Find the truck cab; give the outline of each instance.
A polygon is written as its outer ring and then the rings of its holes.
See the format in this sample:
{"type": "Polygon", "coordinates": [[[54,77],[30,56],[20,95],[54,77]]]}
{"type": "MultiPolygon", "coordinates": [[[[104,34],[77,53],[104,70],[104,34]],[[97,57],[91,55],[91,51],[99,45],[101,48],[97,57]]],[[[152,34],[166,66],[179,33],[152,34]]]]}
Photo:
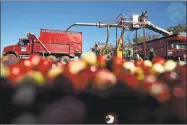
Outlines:
{"type": "Polygon", "coordinates": [[[32,40],[27,38],[20,38],[18,44],[17,43],[18,47],[18,49],[21,51],[19,51],[21,56],[30,56],[28,55],[32,54],[32,40]]]}
{"type": "Polygon", "coordinates": [[[186,58],[186,50],[187,48],[186,37],[180,36],[178,36],[176,40],[172,40],[168,41],[167,46],[168,50],[167,48],[167,54],[168,58],[175,58],[175,60],[179,59],[179,58],[183,60],[187,59],[186,58]]]}
{"type": "Polygon", "coordinates": [[[21,38],[19,39],[17,44],[8,46],[4,48],[3,52],[3,56],[7,56],[13,59],[14,58],[18,58],[18,57],[22,58],[27,57],[32,53],[32,40],[27,38],[21,38]]]}
{"type": "MultiPolygon", "coordinates": [[[[168,59],[172,59],[177,61],[180,60],[186,60],[186,46],[187,48],[186,36],[178,34],[173,34],[175,35],[171,35],[164,37],[160,38],[149,41],[146,42],[146,48],[147,54],[146,56],[150,58],[151,53],[150,49],[151,51],[152,49],[155,56],[159,56],[168,59]]],[[[143,43],[139,43],[136,45],[135,43],[134,51],[138,53],[140,56],[145,57],[144,48],[143,43]]]]}

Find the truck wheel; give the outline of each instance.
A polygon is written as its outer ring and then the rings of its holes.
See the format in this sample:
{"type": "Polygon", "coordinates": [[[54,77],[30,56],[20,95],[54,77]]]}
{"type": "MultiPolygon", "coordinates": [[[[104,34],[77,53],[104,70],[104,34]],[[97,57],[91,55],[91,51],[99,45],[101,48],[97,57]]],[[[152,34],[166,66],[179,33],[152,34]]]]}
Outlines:
{"type": "Polygon", "coordinates": [[[56,57],[54,55],[51,55],[47,56],[47,60],[48,59],[55,61],[56,61],[56,57]]]}
{"type": "Polygon", "coordinates": [[[17,58],[15,54],[7,54],[6,57],[8,57],[9,59],[13,59],[12,60],[17,58]]]}
{"type": "Polygon", "coordinates": [[[61,58],[61,62],[65,63],[65,64],[71,59],[67,56],[62,56],[61,58]]]}

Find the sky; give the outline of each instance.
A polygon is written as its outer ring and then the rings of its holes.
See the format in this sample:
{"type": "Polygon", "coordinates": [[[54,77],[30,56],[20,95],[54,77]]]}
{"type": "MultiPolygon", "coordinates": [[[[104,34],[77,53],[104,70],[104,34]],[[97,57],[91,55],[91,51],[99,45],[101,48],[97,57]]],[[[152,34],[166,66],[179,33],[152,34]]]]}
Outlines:
{"type": "MultiPolygon", "coordinates": [[[[61,1],[55,2],[35,2],[37,1],[29,2],[24,1],[16,2],[8,2],[3,1],[1,4],[1,54],[4,47],[10,45],[16,44],[20,37],[27,37],[24,35],[28,32],[34,33],[38,38],[40,33],[40,29],[44,29],[65,30],[72,24],[77,22],[94,23],[105,20],[110,20],[114,22],[116,17],[122,12],[127,18],[134,13],[137,14],[141,14],[144,10],[148,10],[148,19],[154,24],[162,28],[166,29],[170,26],[179,24],[186,24],[186,2],[173,2],[175,1],[167,2],[162,1],[160,2],[147,2],[126,2],[128,1],[120,2],[65,2],[61,1]]],[[[101,42],[105,43],[106,39],[106,28],[90,27],[74,27],[70,30],[74,31],[78,31],[83,33],[83,51],[89,50],[91,46],[93,46],[95,42],[101,42]]],[[[115,29],[111,29],[110,31],[111,37],[108,43],[115,44],[115,29]]],[[[135,32],[125,31],[125,40],[132,37],[135,32]]],[[[140,30],[138,33],[142,32],[140,30]]]]}

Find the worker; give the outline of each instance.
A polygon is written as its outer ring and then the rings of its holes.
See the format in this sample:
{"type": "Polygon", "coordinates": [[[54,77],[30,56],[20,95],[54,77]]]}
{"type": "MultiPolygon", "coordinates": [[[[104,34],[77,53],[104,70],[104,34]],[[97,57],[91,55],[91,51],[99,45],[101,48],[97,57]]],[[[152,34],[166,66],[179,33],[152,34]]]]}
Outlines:
{"type": "Polygon", "coordinates": [[[145,10],[142,14],[142,16],[143,18],[147,16],[147,10],[145,10]]]}
{"type": "Polygon", "coordinates": [[[141,22],[145,22],[147,19],[147,10],[145,10],[141,15],[139,18],[140,23],[141,22]]]}

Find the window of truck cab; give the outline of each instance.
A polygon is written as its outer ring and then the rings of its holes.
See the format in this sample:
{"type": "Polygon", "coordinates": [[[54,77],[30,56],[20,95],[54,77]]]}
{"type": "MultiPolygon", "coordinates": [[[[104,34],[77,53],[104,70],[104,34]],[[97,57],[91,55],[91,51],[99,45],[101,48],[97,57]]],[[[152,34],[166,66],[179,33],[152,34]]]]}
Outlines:
{"type": "Polygon", "coordinates": [[[168,49],[173,49],[175,47],[173,42],[169,42],[168,45],[168,49]]]}
{"type": "Polygon", "coordinates": [[[168,42],[168,49],[186,49],[187,47],[186,41],[182,40],[171,40],[169,41],[168,42]]]}
{"type": "Polygon", "coordinates": [[[169,41],[168,42],[168,49],[172,49],[176,48],[176,44],[181,42],[179,41],[181,40],[171,40],[169,41]]]}
{"type": "Polygon", "coordinates": [[[18,45],[21,46],[25,46],[29,45],[29,39],[19,39],[18,45]]]}
{"type": "Polygon", "coordinates": [[[186,49],[187,48],[187,44],[176,44],[176,49],[186,49]]]}

